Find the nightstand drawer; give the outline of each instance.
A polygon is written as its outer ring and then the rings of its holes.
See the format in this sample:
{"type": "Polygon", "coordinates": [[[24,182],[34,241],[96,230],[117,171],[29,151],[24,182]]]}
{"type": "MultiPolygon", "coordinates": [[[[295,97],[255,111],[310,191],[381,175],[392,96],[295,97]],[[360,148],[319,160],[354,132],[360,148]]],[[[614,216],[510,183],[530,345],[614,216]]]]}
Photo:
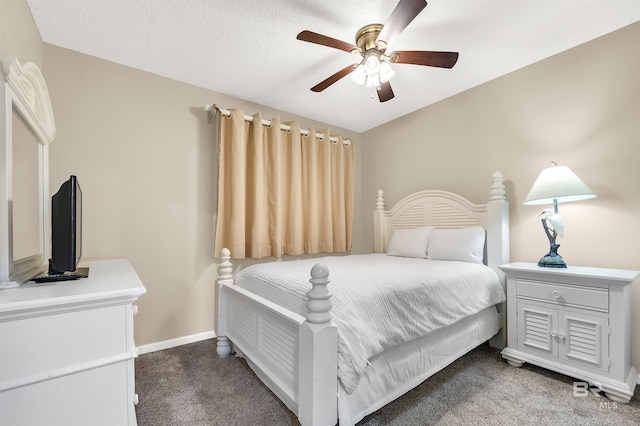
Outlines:
{"type": "Polygon", "coordinates": [[[567,285],[519,279],[517,281],[517,297],[532,300],[537,300],[560,305],[567,306],[585,307],[608,313],[609,299],[609,294],[608,289],[602,288],[567,285]]]}

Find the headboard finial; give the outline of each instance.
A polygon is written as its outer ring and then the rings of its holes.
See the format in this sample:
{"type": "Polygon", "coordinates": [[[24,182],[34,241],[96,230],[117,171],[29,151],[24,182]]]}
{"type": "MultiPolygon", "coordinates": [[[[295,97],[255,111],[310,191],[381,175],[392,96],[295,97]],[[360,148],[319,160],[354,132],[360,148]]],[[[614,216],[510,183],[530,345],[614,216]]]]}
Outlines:
{"type": "Polygon", "coordinates": [[[502,173],[497,171],[492,174],[490,190],[490,201],[498,201],[506,199],[506,193],[505,189],[504,180],[502,173]]]}
{"type": "Polygon", "coordinates": [[[376,210],[384,210],[385,208],[384,193],[382,189],[378,189],[377,191],[376,206],[376,210]]]}

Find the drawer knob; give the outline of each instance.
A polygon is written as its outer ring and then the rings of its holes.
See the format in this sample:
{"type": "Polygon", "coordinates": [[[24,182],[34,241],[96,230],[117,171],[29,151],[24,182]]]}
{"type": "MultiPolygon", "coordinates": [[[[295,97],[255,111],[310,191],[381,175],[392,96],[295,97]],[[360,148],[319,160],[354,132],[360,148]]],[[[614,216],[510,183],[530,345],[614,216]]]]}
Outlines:
{"type": "Polygon", "coordinates": [[[558,333],[558,338],[560,339],[564,339],[565,337],[565,335],[561,332],[558,333]]]}
{"type": "Polygon", "coordinates": [[[550,334],[552,337],[556,337],[557,335],[556,331],[551,331],[550,334]]]}
{"type": "Polygon", "coordinates": [[[552,294],[554,298],[559,299],[561,296],[559,291],[553,291],[552,294]]]}

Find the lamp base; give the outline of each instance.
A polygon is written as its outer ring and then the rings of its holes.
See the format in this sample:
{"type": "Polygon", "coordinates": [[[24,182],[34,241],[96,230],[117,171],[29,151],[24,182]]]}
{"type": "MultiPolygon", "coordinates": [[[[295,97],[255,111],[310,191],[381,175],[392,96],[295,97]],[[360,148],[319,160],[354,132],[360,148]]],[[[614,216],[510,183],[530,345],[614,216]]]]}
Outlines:
{"type": "Polygon", "coordinates": [[[566,264],[563,260],[562,256],[555,254],[557,255],[546,255],[539,260],[538,266],[542,267],[559,268],[567,268],[566,264]]]}
{"type": "Polygon", "coordinates": [[[558,244],[550,244],[550,251],[543,257],[538,261],[538,266],[542,267],[561,268],[567,268],[566,264],[563,260],[562,256],[557,253],[558,249],[561,246],[558,244]]]}

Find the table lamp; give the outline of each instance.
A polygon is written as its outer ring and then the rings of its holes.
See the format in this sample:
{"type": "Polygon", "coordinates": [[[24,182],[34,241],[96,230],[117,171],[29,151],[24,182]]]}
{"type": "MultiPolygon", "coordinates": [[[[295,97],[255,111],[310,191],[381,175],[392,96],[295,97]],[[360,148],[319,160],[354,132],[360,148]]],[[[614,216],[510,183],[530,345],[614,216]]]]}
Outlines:
{"type": "Polygon", "coordinates": [[[595,193],[566,166],[559,166],[553,161],[551,167],[543,169],[527,196],[523,204],[530,205],[553,204],[553,210],[549,208],[543,210],[540,214],[543,228],[549,240],[550,248],[549,252],[539,260],[538,265],[542,267],[566,268],[567,266],[562,257],[557,252],[560,246],[556,241],[557,236],[563,237],[564,231],[562,218],[558,213],[558,203],[582,200],[596,197],[595,193]]]}

